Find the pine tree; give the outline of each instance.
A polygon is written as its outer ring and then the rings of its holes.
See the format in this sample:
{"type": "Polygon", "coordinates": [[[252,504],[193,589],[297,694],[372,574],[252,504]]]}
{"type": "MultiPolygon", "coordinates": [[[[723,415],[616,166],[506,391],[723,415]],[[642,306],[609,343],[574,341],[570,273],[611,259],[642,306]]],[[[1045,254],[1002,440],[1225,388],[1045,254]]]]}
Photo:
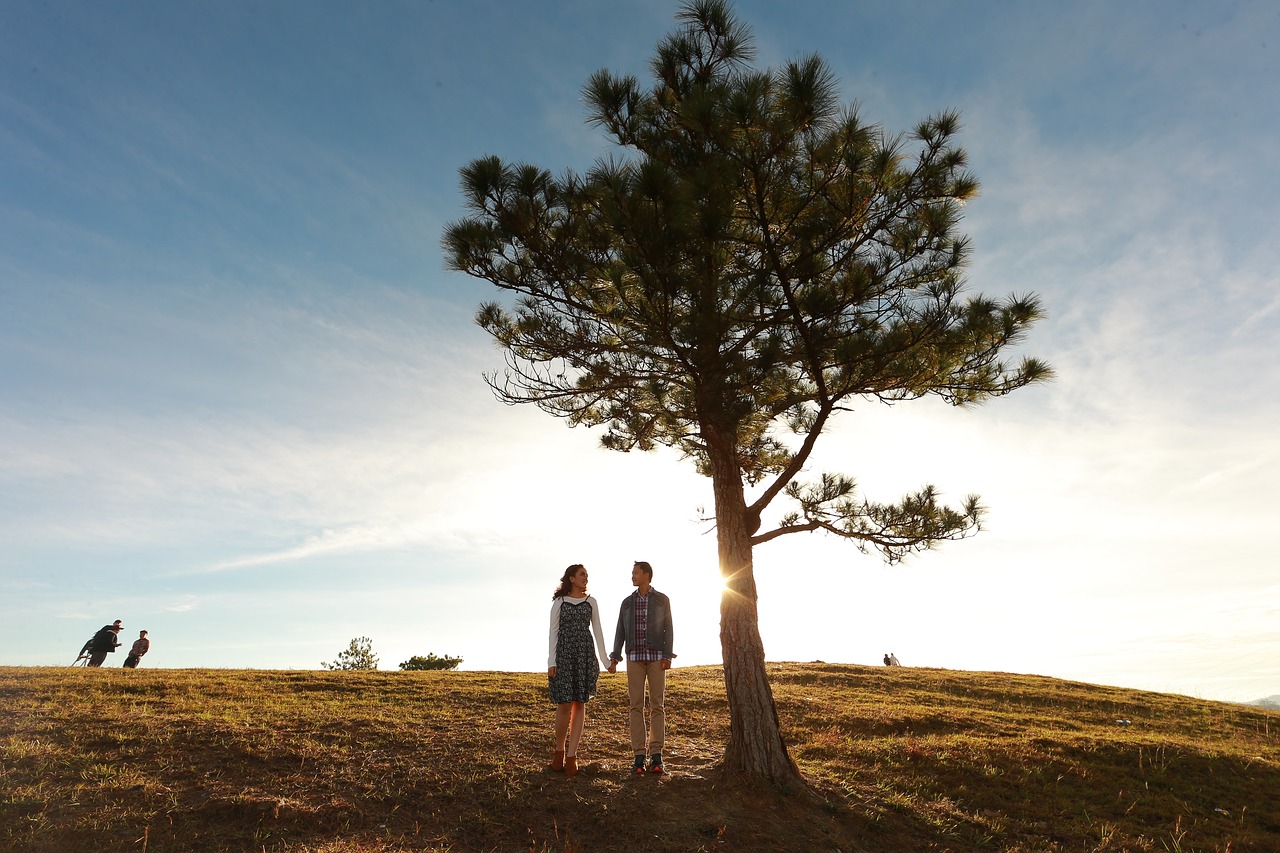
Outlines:
{"type": "Polygon", "coordinates": [[[358,637],[351,640],[348,648],[340,653],[335,661],[327,663],[322,662],[322,666],[328,670],[368,671],[378,669],[378,656],[372,652],[371,641],[368,637],[358,637]]]}
{"type": "Polygon", "coordinates": [[[727,590],[721,601],[721,638],[731,722],[725,769],[782,784],[801,782],[780,734],[759,631],[752,548],[790,533],[822,530],[879,552],[889,561],[977,532],[984,512],[976,496],[953,508],[940,504],[932,486],[891,503],[871,502],[844,473],[800,479],[817,441],[835,415],[866,399],[895,403],[934,395],[961,407],[999,396],[1050,376],[1049,367],[1031,358],[1009,366],[999,358],[1043,314],[1035,296],[962,296],[969,241],[957,232],[963,206],[979,189],[955,140],[961,122],[953,111],[923,120],[910,134],[890,135],[840,103],[832,72],[817,55],[755,71],[751,35],[722,0],[694,0],[683,5],[678,28],[657,45],[651,86],[601,70],[583,87],[590,118],[619,148],[584,174],[555,176],[535,166],[483,157],[461,169],[467,216],[447,227],[443,242],[449,266],[493,283],[512,299],[481,305],[476,320],[505,350],[507,370],[485,377],[502,402],[531,403],[573,424],[604,427],[603,446],[619,451],[673,447],[711,478],[720,567],[727,590]]]}

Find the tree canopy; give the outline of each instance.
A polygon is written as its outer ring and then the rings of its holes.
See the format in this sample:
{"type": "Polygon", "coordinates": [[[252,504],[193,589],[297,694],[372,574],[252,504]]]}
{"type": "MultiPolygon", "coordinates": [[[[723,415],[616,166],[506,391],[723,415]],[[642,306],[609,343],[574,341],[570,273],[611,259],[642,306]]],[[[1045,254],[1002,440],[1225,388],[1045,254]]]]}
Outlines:
{"type": "Polygon", "coordinates": [[[958,144],[959,114],[948,110],[922,121],[908,134],[891,134],[841,103],[831,69],[816,55],[757,71],[751,34],[723,0],[693,0],[682,5],[677,29],[659,43],[650,65],[652,84],[600,70],[583,87],[589,122],[605,132],[616,150],[581,174],[481,157],[460,170],[467,216],[446,228],[447,265],[493,283],[510,298],[481,305],[476,320],[505,350],[506,370],[485,377],[501,401],[532,404],[575,425],[603,427],[602,444],[617,451],[673,447],[712,479],[721,570],[729,592],[722,599],[722,643],[733,724],[726,760],[731,768],[782,782],[796,778],[780,738],[758,638],[751,548],[787,534],[824,529],[890,560],[977,532],[984,512],[977,497],[946,507],[931,486],[888,503],[865,498],[847,473],[806,471],[814,447],[835,416],[869,400],[893,404],[933,395],[960,407],[980,403],[1049,377],[1049,367],[1032,357],[1008,364],[1001,351],[1022,340],[1043,309],[1030,293],[995,299],[963,292],[971,242],[957,231],[964,206],[979,190],[958,144]]]}

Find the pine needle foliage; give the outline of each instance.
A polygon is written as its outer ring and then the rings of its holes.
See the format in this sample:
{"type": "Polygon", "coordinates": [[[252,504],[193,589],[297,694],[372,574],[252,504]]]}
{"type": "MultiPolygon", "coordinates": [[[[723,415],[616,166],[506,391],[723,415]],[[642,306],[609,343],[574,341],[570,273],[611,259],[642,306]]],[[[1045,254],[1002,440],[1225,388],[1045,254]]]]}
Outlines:
{"type": "Polygon", "coordinates": [[[589,121],[604,130],[619,152],[583,173],[558,176],[532,165],[482,157],[462,169],[462,189],[469,216],[449,226],[444,237],[448,266],[491,282],[515,300],[482,304],[476,319],[506,351],[507,371],[487,377],[501,400],[533,404],[574,424],[604,427],[603,445],[616,451],[674,446],[708,474],[708,428],[731,435],[736,466],[745,483],[769,483],[751,508],[757,515],[784,493],[794,506],[773,531],[757,534],[757,543],[791,531],[822,529],[878,549],[889,559],[975,530],[982,515],[976,499],[949,510],[927,489],[891,505],[860,499],[853,478],[832,474],[810,487],[795,482],[817,439],[834,415],[868,399],[893,403],[930,396],[969,406],[1049,377],[1045,363],[1028,357],[1011,366],[1000,355],[1043,315],[1039,300],[1029,294],[1000,300],[963,293],[971,243],[957,231],[964,204],[979,192],[965,152],[956,143],[960,117],[950,110],[920,122],[911,133],[892,135],[840,102],[833,74],[817,55],[757,72],[750,33],[719,0],[685,4],[681,28],[660,44],[652,63],[653,86],[601,69],[583,87],[589,121]]]}
{"type": "Polygon", "coordinates": [[[339,653],[336,660],[321,664],[326,670],[357,671],[377,670],[379,660],[377,655],[373,652],[370,637],[358,637],[351,640],[348,648],[339,653]]]}

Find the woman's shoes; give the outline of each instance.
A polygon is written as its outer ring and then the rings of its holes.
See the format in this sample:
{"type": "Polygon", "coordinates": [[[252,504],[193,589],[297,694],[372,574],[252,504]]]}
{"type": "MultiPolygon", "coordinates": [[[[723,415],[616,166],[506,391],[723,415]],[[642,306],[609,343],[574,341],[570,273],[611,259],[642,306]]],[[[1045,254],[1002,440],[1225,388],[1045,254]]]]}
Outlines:
{"type": "Polygon", "coordinates": [[[565,756],[563,767],[565,774],[570,777],[577,775],[579,771],[576,755],[574,756],[565,756]]]}
{"type": "Polygon", "coordinates": [[[560,772],[565,770],[565,755],[564,750],[553,752],[553,757],[549,767],[550,770],[560,772]]]}

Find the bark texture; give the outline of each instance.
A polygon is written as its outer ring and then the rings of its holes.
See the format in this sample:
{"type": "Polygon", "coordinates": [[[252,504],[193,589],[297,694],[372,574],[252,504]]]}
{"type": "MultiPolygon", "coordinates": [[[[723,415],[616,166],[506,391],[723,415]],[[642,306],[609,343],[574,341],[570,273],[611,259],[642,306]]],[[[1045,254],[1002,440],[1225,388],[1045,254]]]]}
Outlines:
{"type": "Polygon", "coordinates": [[[758,629],[756,584],[754,578],[750,539],[751,533],[741,476],[733,453],[712,443],[711,464],[716,507],[718,551],[721,573],[727,583],[721,602],[721,640],[727,698],[730,709],[730,739],[723,764],[726,771],[768,781],[780,786],[804,784],[782,738],[776,707],[767,675],[763,645],[758,629]]]}

